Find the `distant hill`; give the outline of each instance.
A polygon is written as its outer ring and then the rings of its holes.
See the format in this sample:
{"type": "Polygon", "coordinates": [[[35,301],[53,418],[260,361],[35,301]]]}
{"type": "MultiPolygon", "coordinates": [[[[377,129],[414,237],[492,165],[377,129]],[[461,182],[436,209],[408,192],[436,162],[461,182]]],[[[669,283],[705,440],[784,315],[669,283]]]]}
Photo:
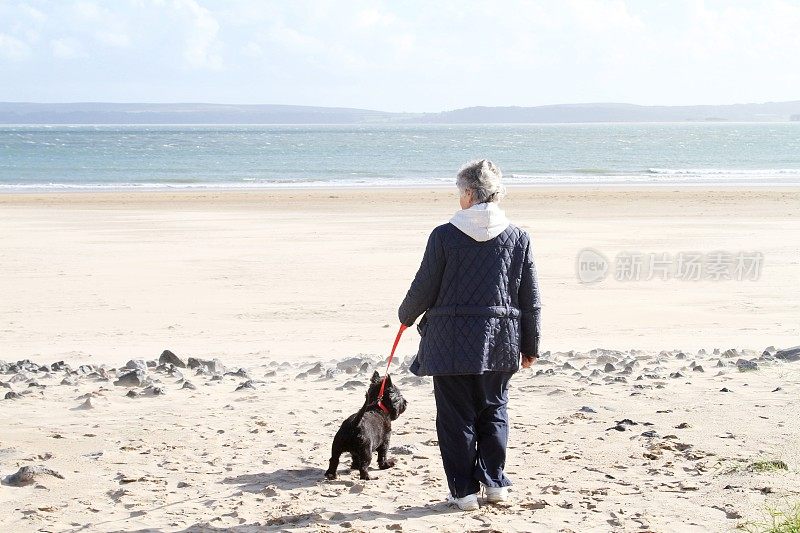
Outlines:
{"type": "Polygon", "coordinates": [[[348,124],[392,121],[395,116],[402,117],[404,115],[357,109],[282,105],[177,104],[150,104],[84,103],[48,104],[32,103],[0,103],[0,123],[9,124],[348,124]]]}
{"type": "Polygon", "coordinates": [[[679,106],[643,106],[628,104],[602,103],[556,105],[533,107],[474,107],[445,112],[426,116],[426,121],[446,123],[558,123],[603,122],[682,122],[705,121],[751,121],[755,122],[788,121],[792,115],[800,113],[800,101],[754,104],[679,106]]]}
{"type": "Polygon", "coordinates": [[[67,103],[63,104],[20,103],[0,103],[0,124],[357,124],[380,123],[431,123],[450,124],[473,123],[581,123],[604,122],[675,122],[710,121],[781,122],[797,120],[800,115],[800,101],[753,104],[680,106],[645,106],[611,103],[569,104],[528,107],[473,107],[437,113],[395,113],[349,108],[335,108],[283,105],[172,104],[67,103]]]}

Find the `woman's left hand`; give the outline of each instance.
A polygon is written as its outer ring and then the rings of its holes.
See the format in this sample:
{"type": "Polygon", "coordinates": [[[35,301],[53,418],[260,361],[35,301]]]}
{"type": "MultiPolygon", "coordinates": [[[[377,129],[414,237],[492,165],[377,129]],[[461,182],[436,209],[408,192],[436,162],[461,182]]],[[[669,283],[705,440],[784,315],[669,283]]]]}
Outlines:
{"type": "Polygon", "coordinates": [[[522,368],[530,368],[535,362],[538,358],[532,356],[522,355],[522,368]]]}

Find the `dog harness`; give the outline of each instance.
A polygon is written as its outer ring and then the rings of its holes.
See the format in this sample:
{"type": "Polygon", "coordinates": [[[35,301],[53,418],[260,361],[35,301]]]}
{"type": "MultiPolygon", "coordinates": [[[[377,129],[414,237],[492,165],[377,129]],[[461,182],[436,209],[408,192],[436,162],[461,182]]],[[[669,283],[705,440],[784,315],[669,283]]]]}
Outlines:
{"type": "Polygon", "coordinates": [[[406,325],[401,323],[400,327],[393,344],[390,355],[388,359],[386,372],[382,380],[379,392],[377,406],[384,412],[388,414],[389,410],[382,402],[384,394],[386,382],[389,375],[389,370],[396,349],[403,332],[407,327],[406,325]]]}

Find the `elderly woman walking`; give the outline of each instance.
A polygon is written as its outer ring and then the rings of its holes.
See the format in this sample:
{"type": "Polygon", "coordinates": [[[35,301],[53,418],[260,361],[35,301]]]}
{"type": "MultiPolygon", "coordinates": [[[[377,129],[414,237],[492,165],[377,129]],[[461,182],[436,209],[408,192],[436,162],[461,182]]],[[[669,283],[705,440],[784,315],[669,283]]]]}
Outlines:
{"type": "Polygon", "coordinates": [[[459,190],[461,208],[448,223],[434,228],[429,237],[420,267],[399,310],[400,321],[409,327],[424,313],[418,325],[422,341],[410,371],[419,376],[433,376],[438,440],[451,500],[462,510],[478,510],[478,494],[483,484],[487,502],[505,502],[510,481],[504,472],[508,434],[507,404],[509,378],[521,367],[528,368],[538,356],[540,313],[540,298],[530,239],[526,231],[510,223],[497,203],[504,194],[501,171],[490,161],[484,159],[467,164],[459,171],[456,183],[459,190]]]}

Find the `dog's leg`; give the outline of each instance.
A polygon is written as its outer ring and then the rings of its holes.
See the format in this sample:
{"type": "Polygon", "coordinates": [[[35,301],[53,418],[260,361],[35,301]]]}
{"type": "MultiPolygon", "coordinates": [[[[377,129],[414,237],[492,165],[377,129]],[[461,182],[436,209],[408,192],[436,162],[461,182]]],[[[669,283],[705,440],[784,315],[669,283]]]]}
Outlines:
{"type": "Polygon", "coordinates": [[[359,475],[360,479],[364,480],[368,480],[372,479],[369,474],[368,469],[372,458],[372,454],[368,447],[365,449],[360,449],[354,457],[354,463],[359,471],[359,475]]]}
{"type": "Polygon", "coordinates": [[[378,465],[380,469],[387,469],[395,466],[395,462],[394,458],[387,458],[390,442],[391,432],[388,432],[382,444],[378,448],[378,465]]]}
{"type": "Polygon", "coordinates": [[[332,480],[337,478],[337,471],[340,457],[343,452],[341,440],[337,432],[332,445],[332,453],[329,462],[329,467],[325,474],[326,479],[332,480]]]}

